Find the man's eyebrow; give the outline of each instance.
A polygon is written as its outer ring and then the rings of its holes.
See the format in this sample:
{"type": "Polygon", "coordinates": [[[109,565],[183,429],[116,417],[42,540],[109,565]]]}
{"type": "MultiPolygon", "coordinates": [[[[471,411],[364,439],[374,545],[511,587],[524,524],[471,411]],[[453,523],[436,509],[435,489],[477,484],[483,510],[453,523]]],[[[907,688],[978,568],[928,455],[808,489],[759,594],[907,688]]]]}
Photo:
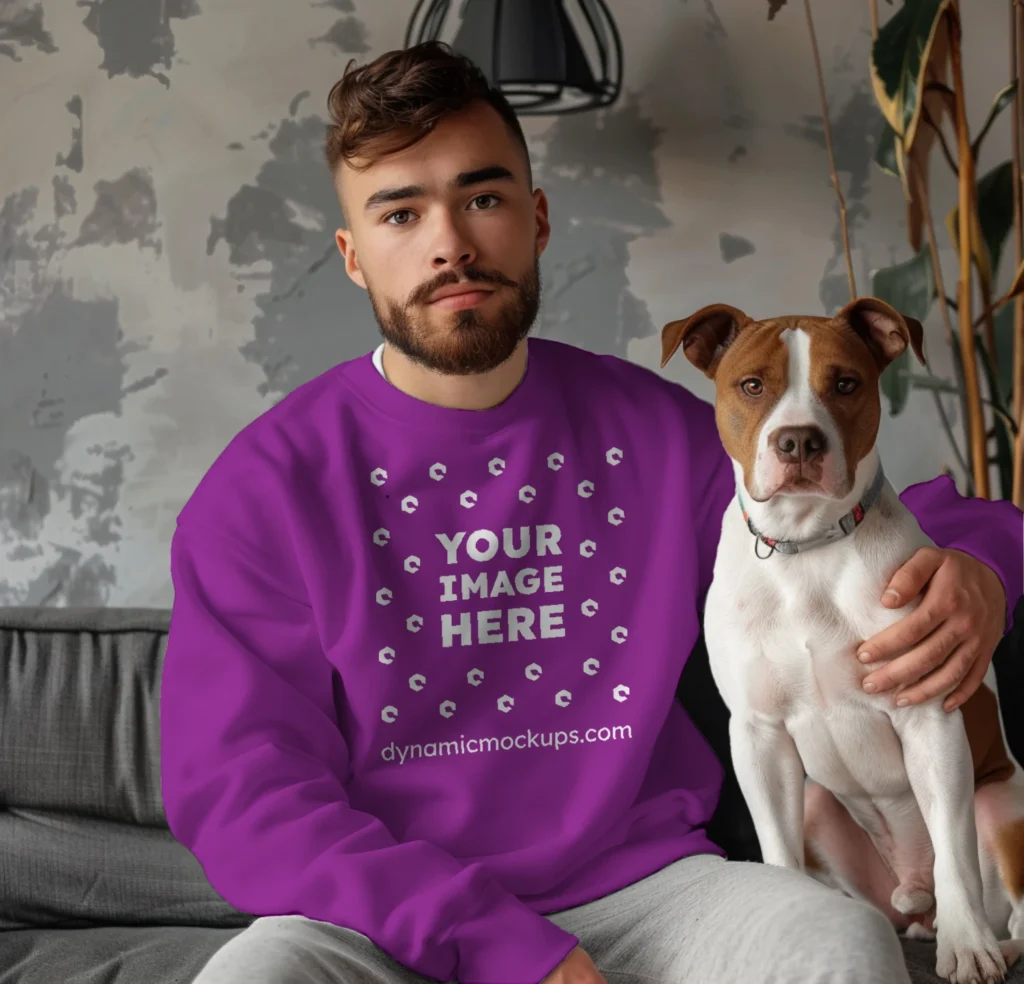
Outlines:
{"type": "Polygon", "coordinates": [[[425,193],[425,189],[418,185],[409,185],[401,187],[380,189],[369,196],[365,202],[364,209],[368,211],[384,205],[420,196],[425,193]]]}
{"type": "MultiPolygon", "coordinates": [[[[514,180],[514,176],[508,168],[500,165],[490,165],[476,170],[460,173],[449,183],[452,188],[464,188],[491,181],[502,180],[514,180]]],[[[400,187],[380,189],[368,197],[363,210],[370,211],[381,206],[425,195],[425,188],[420,185],[409,185],[400,187]]]]}
{"type": "Polygon", "coordinates": [[[514,180],[514,176],[508,168],[500,165],[491,165],[472,171],[460,173],[452,182],[453,186],[461,188],[496,180],[514,180]]]}

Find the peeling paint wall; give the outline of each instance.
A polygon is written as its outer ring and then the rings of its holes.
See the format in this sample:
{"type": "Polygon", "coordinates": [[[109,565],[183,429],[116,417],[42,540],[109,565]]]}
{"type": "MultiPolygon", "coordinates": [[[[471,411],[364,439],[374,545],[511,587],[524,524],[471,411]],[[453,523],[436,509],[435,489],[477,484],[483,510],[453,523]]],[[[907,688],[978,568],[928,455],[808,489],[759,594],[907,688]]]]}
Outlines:
{"type": "MultiPolygon", "coordinates": [[[[212,461],[237,431],[300,383],[375,346],[378,333],[365,294],[347,279],[332,239],[340,212],[320,156],[325,95],[351,56],[363,60],[402,44],[412,0],[299,0],[286,8],[266,0],[0,0],[0,74],[6,142],[0,158],[0,605],[170,605],[168,546],[176,514],[212,461]]],[[[845,263],[802,10],[786,8],[769,24],[766,5],[746,0],[612,0],[626,50],[625,95],[608,112],[525,121],[540,184],[550,195],[554,238],[542,262],[544,293],[537,333],[658,368],[661,325],[712,301],[727,300],[755,314],[832,310],[847,299],[845,263]]],[[[878,121],[865,72],[869,40],[866,4],[818,2],[817,19],[860,290],[869,292],[871,269],[908,257],[899,188],[871,164],[878,121]]],[[[949,457],[929,399],[916,393],[903,416],[883,422],[882,452],[897,487],[933,476],[949,457]]],[[[975,4],[967,13],[967,82],[975,127],[1006,77],[1003,5],[975,4]]],[[[665,372],[710,399],[711,385],[681,359],[665,372]]],[[[1003,127],[982,154],[983,170],[1009,155],[1003,127]]],[[[935,197],[951,205],[954,185],[936,161],[935,197]]],[[[949,367],[939,329],[928,326],[938,372],[949,367]]]]}

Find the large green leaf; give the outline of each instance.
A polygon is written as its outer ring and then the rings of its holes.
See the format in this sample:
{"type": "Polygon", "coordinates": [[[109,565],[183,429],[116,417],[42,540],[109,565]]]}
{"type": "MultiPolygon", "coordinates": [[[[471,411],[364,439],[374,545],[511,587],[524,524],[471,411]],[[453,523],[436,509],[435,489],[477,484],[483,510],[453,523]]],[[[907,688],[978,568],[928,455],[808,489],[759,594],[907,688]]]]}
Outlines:
{"type": "Polygon", "coordinates": [[[1014,80],[997,93],[995,100],[983,125],[972,145],[972,152],[976,160],[983,141],[992,125],[1001,112],[1007,108],[1016,96],[1018,85],[1017,80],[1014,80]]]}
{"type": "MultiPolygon", "coordinates": [[[[975,242],[973,246],[980,273],[987,285],[991,286],[993,279],[997,276],[1003,249],[1013,223],[1013,170],[1011,161],[1006,161],[985,174],[978,182],[977,191],[979,231],[983,245],[975,242]]],[[[946,217],[946,226],[955,247],[959,252],[959,208],[957,204],[946,217]]]]}
{"type": "MultiPolygon", "coordinates": [[[[937,295],[929,249],[925,247],[909,260],[874,272],[872,278],[872,292],[875,297],[888,303],[903,315],[924,322],[937,295]]],[[[881,389],[889,400],[891,415],[896,416],[905,408],[911,387],[911,370],[909,348],[885,369],[881,378],[881,389]]]]}
{"type": "Polygon", "coordinates": [[[997,375],[1002,396],[1008,406],[1013,406],[1013,344],[1014,306],[1011,302],[999,310],[994,319],[996,350],[997,375]]]}
{"type": "Polygon", "coordinates": [[[895,177],[900,177],[900,171],[897,154],[897,136],[887,120],[883,120],[877,142],[874,160],[881,170],[895,177]]]}
{"type": "Polygon", "coordinates": [[[872,46],[870,64],[872,84],[877,102],[890,125],[903,139],[905,148],[912,146],[921,114],[922,98],[932,57],[938,47],[944,50],[944,44],[935,44],[944,31],[944,15],[952,0],[904,0],[904,4],[880,30],[872,46]]]}

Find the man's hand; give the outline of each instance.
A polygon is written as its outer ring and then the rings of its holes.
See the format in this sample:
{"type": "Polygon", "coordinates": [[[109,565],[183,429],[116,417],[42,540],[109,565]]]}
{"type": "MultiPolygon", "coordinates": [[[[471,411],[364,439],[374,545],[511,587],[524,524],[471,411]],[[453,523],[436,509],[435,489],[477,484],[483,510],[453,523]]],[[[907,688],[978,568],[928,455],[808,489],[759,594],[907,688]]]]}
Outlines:
{"type": "Polygon", "coordinates": [[[604,978],[599,972],[589,956],[581,947],[576,946],[563,960],[542,982],[542,984],[607,984],[604,978]]]}
{"type": "Polygon", "coordinates": [[[962,551],[923,547],[893,576],[881,600],[890,609],[905,605],[926,589],[918,609],[863,643],[857,653],[864,663],[893,658],[890,664],[864,677],[864,691],[875,693],[897,688],[897,706],[915,704],[951,690],[943,705],[948,712],[963,704],[981,684],[1006,625],[1006,596],[1000,577],[984,564],[962,551]]]}

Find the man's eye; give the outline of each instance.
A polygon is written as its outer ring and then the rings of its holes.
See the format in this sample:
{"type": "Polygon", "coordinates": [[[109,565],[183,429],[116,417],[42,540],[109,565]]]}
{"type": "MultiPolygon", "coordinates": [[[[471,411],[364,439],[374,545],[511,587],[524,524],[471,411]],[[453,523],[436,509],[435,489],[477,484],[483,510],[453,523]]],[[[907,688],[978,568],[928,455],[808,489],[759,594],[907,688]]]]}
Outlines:
{"type": "Polygon", "coordinates": [[[408,224],[407,217],[411,216],[411,211],[406,209],[394,211],[387,216],[386,215],[385,221],[391,224],[400,225],[408,224]]]}
{"type": "MultiPolygon", "coordinates": [[[[481,201],[492,200],[495,204],[499,201],[498,196],[491,194],[478,195],[473,201],[473,205],[478,205],[481,201]]],[[[488,208],[493,207],[493,205],[489,206],[485,205],[483,206],[478,206],[484,210],[488,208]]]]}

